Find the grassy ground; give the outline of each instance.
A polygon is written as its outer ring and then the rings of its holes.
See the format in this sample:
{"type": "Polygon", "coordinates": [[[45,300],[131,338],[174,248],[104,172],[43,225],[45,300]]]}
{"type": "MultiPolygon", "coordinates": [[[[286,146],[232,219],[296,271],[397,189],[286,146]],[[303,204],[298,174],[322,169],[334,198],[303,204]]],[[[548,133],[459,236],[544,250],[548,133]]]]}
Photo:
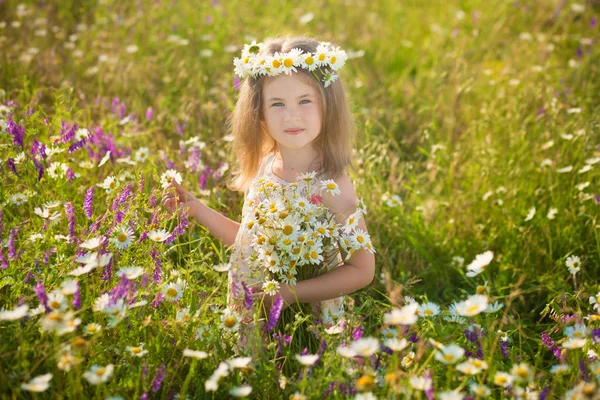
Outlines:
{"type": "Polygon", "coordinates": [[[320,397],[442,397],[445,390],[476,397],[476,384],[488,386],[494,398],[530,395],[547,399],[591,389],[598,397],[600,322],[600,193],[597,164],[600,160],[599,34],[597,2],[545,1],[409,1],[255,2],[228,1],[194,2],[138,1],[0,2],[0,150],[2,219],[0,225],[0,306],[9,311],[27,303],[28,316],[0,317],[0,386],[8,397],[25,398],[31,378],[52,373],[49,387],[39,396],[77,398],[96,396],[222,398],[241,385],[252,386],[251,398],[320,397]],[[296,371],[285,380],[276,367],[277,341],[265,356],[221,378],[214,393],[205,386],[221,362],[231,358],[235,335],[223,327],[221,314],[226,305],[227,276],[212,269],[231,254],[199,225],[169,217],[159,204],[161,175],[168,169],[180,171],[186,187],[212,207],[239,221],[243,197],[224,188],[228,165],[232,163],[225,121],[237,99],[232,62],[246,42],[279,35],[308,35],[337,44],[352,55],[341,72],[359,128],[352,178],[369,211],[366,217],[377,254],[377,280],[352,296],[344,331],[330,335],[321,324],[315,327],[325,344],[316,366],[301,368],[290,345],[279,349],[296,371]],[[110,264],[78,277],[70,276],[85,240],[99,236],[110,238],[122,224],[129,225],[137,238],[127,249],[105,248],[114,256],[110,264]],[[377,368],[359,367],[335,350],[340,344],[359,346],[361,337],[378,339],[377,368]],[[503,308],[470,316],[452,314],[452,305],[478,293],[503,308]],[[386,314],[413,301],[420,303],[421,316],[416,323],[396,326],[387,322],[386,314]],[[143,305],[111,311],[94,304],[103,293],[143,305]],[[488,250],[494,257],[478,276],[468,278],[466,266],[488,250]],[[151,229],[180,230],[168,244],[143,238],[151,229]],[[145,274],[128,282],[115,276],[119,267],[139,265],[145,274]],[[454,343],[468,352],[455,362],[437,360],[454,343]],[[94,367],[113,365],[115,370],[94,375],[107,381],[95,384],[83,375],[94,367]],[[409,347],[394,352],[383,341],[392,336],[409,339],[409,347]],[[488,363],[473,375],[463,372],[469,356],[488,363]],[[37,306],[52,292],[58,314],[47,314],[37,306]],[[84,128],[94,137],[79,146],[68,136],[84,128]],[[441,314],[428,318],[422,313],[429,301],[441,306],[441,314]],[[62,214],[56,222],[35,213],[37,206],[62,214]],[[119,187],[110,193],[96,185],[116,176],[119,187]],[[169,283],[182,292],[181,300],[167,301],[169,283]],[[184,356],[184,349],[206,351],[207,359],[184,356]],[[47,157],[36,156],[35,141],[45,144],[47,157]],[[138,358],[128,346],[141,347],[149,351],[138,358]],[[62,285],[68,278],[78,281],[76,291],[62,285]],[[87,328],[94,322],[103,328],[93,336],[87,328]],[[388,204],[391,195],[401,196],[400,204],[388,204]],[[556,372],[556,364],[569,366],[567,373],[556,372]],[[189,163],[197,152],[201,160],[192,168],[189,163]],[[110,160],[98,166],[110,149],[110,160]],[[16,139],[23,128],[23,145],[16,139]],[[429,338],[446,346],[438,349],[429,338]]]}

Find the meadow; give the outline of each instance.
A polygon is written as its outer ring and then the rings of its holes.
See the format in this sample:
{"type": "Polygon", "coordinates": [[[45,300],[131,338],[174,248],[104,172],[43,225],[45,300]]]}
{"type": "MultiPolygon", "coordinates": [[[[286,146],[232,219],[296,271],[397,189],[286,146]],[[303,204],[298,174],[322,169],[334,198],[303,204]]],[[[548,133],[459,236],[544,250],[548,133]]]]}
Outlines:
{"type": "Polygon", "coordinates": [[[1,398],[256,398],[449,399],[512,398],[541,399],[600,399],[600,97],[599,2],[590,0],[334,1],[238,1],[116,0],[14,1],[0,1],[0,394],[1,398]],[[347,297],[345,317],[331,327],[303,316],[275,330],[266,353],[257,358],[235,356],[237,321],[227,308],[227,271],[230,251],[192,218],[168,214],[160,204],[163,189],[174,176],[202,202],[239,222],[244,194],[228,190],[225,183],[234,161],[226,122],[235,103],[239,80],[233,75],[233,61],[246,43],[280,35],[306,35],[340,45],[350,56],[341,73],[359,127],[351,178],[368,211],[365,217],[376,253],[377,272],[371,285],[347,297]],[[314,339],[307,348],[293,340],[307,326],[314,339]],[[368,360],[362,366],[353,361],[358,354],[368,360]]]}

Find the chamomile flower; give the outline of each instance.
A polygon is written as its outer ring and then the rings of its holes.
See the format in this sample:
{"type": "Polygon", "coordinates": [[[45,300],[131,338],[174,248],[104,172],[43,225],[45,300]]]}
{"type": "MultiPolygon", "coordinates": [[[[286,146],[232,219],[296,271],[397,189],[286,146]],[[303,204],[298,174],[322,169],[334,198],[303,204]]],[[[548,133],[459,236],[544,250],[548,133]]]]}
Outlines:
{"type": "Polygon", "coordinates": [[[227,362],[229,366],[232,370],[236,368],[242,369],[247,367],[251,361],[251,357],[238,357],[227,360],[227,362]]]}
{"type": "Polygon", "coordinates": [[[356,354],[364,357],[368,357],[372,355],[379,350],[380,345],[379,341],[375,338],[371,337],[364,337],[352,342],[351,347],[356,353],[356,354]]]}
{"type": "Polygon", "coordinates": [[[331,52],[330,51],[330,47],[325,44],[326,43],[322,43],[317,46],[317,47],[315,55],[315,61],[318,67],[319,66],[326,66],[329,61],[330,56],[331,52]]]}
{"type": "Polygon", "coordinates": [[[569,256],[566,260],[566,265],[570,273],[574,275],[578,272],[580,271],[581,261],[580,257],[576,256],[569,256]]]}
{"type": "Polygon", "coordinates": [[[403,338],[399,340],[396,338],[392,338],[394,339],[385,339],[383,345],[389,348],[393,351],[398,352],[403,350],[409,346],[409,342],[404,338],[403,338]]]}
{"type": "Polygon", "coordinates": [[[77,292],[78,288],[78,281],[73,279],[68,279],[64,281],[63,282],[60,289],[63,295],[67,296],[68,295],[73,295],[77,292]]]}
{"type": "Polygon", "coordinates": [[[88,160],[84,160],[79,163],[79,167],[86,169],[90,169],[94,168],[94,164],[90,161],[88,160]]]}
{"type": "Polygon", "coordinates": [[[297,72],[295,65],[300,65],[302,62],[301,53],[302,55],[302,50],[296,48],[292,48],[289,52],[285,54],[277,53],[276,57],[280,58],[282,63],[281,67],[281,71],[286,74],[290,76],[292,72],[297,72]]]}
{"type": "Polygon", "coordinates": [[[479,384],[473,383],[469,386],[470,391],[475,395],[483,398],[487,397],[491,394],[491,390],[485,385],[483,385],[479,384]]]}
{"type": "Polygon", "coordinates": [[[186,357],[194,358],[199,359],[204,359],[208,357],[208,353],[207,353],[203,351],[198,351],[186,348],[183,352],[183,356],[186,357]]]}
{"type": "Polygon", "coordinates": [[[557,375],[560,374],[568,372],[571,368],[570,365],[566,364],[556,364],[551,367],[550,372],[557,375]]]}
{"type": "Polygon", "coordinates": [[[564,329],[564,335],[572,339],[580,339],[589,336],[590,330],[584,325],[579,323],[573,326],[569,326],[564,329]]]}
{"type": "Polygon", "coordinates": [[[384,324],[389,325],[411,325],[417,322],[418,316],[416,313],[419,304],[415,302],[405,306],[400,309],[395,308],[389,313],[384,314],[384,324]]]}
{"type": "Polygon", "coordinates": [[[432,317],[438,315],[440,312],[440,307],[436,304],[431,302],[427,302],[420,305],[417,310],[418,315],[422,317],[432,317]]]}
{"type": "Polygon", "coordinates": [[[111,192],[118,188],[119,184],[120,184],[118,180],[116,180],[115,176],[109,176],[100,184],[95,184],[99,187],[102,188],[106,191],[107,194],[113,193],[111,192]]]}
{"type": "Polygon", "coordinates": [[[474,366],[470,362],[466,361],[467,362],[463,362],[456,365],[456,370],[466,375],[475,375],[482,371],[481,370],[481,369],[474,366]]]}
{"type": "Polygon", "coordinates": [[[213,269],[218,272],[225,272],[229,271],[231,267],[231,263],[221,263],[213,266],[213,269]]]}
{"type": "Polygon", "coordinates": [[[523,382],[530,382],[533,378],[533,372],[531,368],[528,364],[524,363],[520,363],[512,367],[511,373],[515,380],[523,382]]]}
{"type": "Polygon", "coordinates": [[[90,370],[86,371],[83,376],[89,383],[94,385],[102,383],[107,382],[113,374],[114,366],[113,364],[109,364],[105,366],[93,365],[90,370]]]}
{"type": "Polygon", "coordinates": [[[134,266],[130,266],[128,267],[123,267],[119,269],[116,273],[117,276],[125,276],[128,280],[132,280],[137,278],[141,276],[144,272],[143,268],[134,266]]]}
{"type": "Polygon", "coordinates": [[[490,313],[495,313],[502,309],[504,306],[504,304],[499,302],[500,301],[496,301],[494,302],[489,304],[487,309],[483,312],[490,313]]]}
{"type": "Polygon", "coordinates": [[[398,333],[396,329],[397,328],[390,327],[382,331],[382,336],[384,340],[387,339],[394,339],[398,337],[398,333]]]}
{"type": "Polygon", "coordinates": [[[141,147],[135,152],[134,159],[135,161],[140,162],[144,162],[148,157],[149,153],[149,149],[146,147],[141,147]]]}
{"type": "Polygon", "coordinates": [[[350,233],[352,230],[357,228],[361,217],[362,217],[362,213],[361,209],[358,209],[348,217],[345,222],[344,228],[345,232],[350,233]]]}
{"type": "Polygon", "coordinates": [[[98,163],[98,167],[99,167],[103,166],[110,158],[111,153],[110,149],[104,156],[101,160],[99,164],[98,163]]]}
{"type": "Polygon", "coordinates": [[[127,345],[126,350],[130,352],[131,355],[137,357],[141,357],[148,353],[148,352],[149,351],[144,349],[144,343],[140,343],[140,345],[138,346],[128,346],[127,345]]]}
{"type": "Polygon", "coordinates": [[[319,354],[310,355],[312,354],[303,355],[297,354],[295,357],[297,361],[301,364],[306,366],[310,366],[314,364],[319,358],[319,354]]]}
{"type": "Polygon", "coordinates": [[[402,205],[402,200],[400,196],[396,195],[391,195],[390,197],[385,200],[388,207],[392,207],[390,208],[396,207],[402,205]]]}
{"type": "Polygon", "coordinates": [[[567,349],[573,349],[582,348],[587,343],[587,339],[583,338],[572,338],[562,343],[562,347],[563,347],[567,349]]]}
{"type": "Polygon", "coordinates": [[[87,249],[95,249],[101,245],[102,243],[102,237],[96,237],[88,239],[80,244],[80,247],[87,249]]]}
{"type": "Polygon", "coordinates": [[[600,311],[600,292],[599,292],[594,296],[590,296],[589,298],[589,302],[593,307],[596,311],[600,311]]]}
{"type": "Polygon", "coordinates": [[[501,387],[506,387],[512,383],[514,379],[512,375],[508,373],[499,371],[501,372],[497,372],[493,379],[494,384],[501,387]]]}
{"type": "Polygon", "coordinates": [[[336,71],[342,67],[343,67],[347,59],[347,54],[338,47],[332,49],[330,53],[329,59],[330,67],[335,71],[336,71]]]}
{"type": "Polygon", "coordinates": [[[367,244],[371,243],[370,235],[366,231],[359,228],[358,228],[354,230],[353,238],[361,247],[365,247],[367,244]]]}
{"type": "Polygon", "coordinates": [[[280,283],[275,280],[268,280],[263,283],[262,288],[267,295],[273,296],[277,294],[280,288],[280,283]]]}
{"type": "Polygon", "coordinates": [[[148,238],[156,242],[163,242],[168,239],[171,235],[170,233],[163,229],[159,230],[152,230],[148,232],[148,238]]]}
{"type": "Polygon", "coordinates": [[[171,183],[173,177],[174,178],[177,184],[181,184],[183,180],[180,174],[180,173],[175,170],[171,169],[169,169],[161,175],[160,179],[161,187],[164,189],[168,187],[171,183]]]}
{"type": "Polygon", "coordinates": [[[122,225],[114,231],[110,240],[117,248],[121,249],[125,249],[130,246],[135,238],[133,230],[129,227],[125,225],[122,225]]]}
{"type": "Polygon", "coordinates": [[[80,363],[80,360],[72,355],[72,354],[67,352],[63,354],[58,357],[57,367],[61,370],[68,372],[72,369],[72,367],[80,363]]]}
{"type": "Polygon", "coordinates": [[[11,310],[3,310],[5,309],[0,310],[0,321],[10,321],[17,320],[23,318],[28,314],[29,307],[26,303],[25,305],[18,306],[11,310]]]}
{"type": "Polygon", "coordinates": [[[243,397],[247,397],[252,391],[252,387],[249,385],[245,384],[238,387],[233,387],[228,393],[234,397],[242,398],[243,397]]]}
{"type": "Polygon", "coordinates": [[[54,290],[48,294],[48,306],[51,310],[60,312],[66,310],[67,306],[66,298],[60,290],[54,290]]]}
{"type": "Polygon", "coordinates": [[[183,295],[183,290],[181,286],[175,283],[168,283],[168,284],[164,286],[162,291],[165,297],[165,299],[173,302],[181,299],[183,295]]]}
{"type": "Polygon", "coordinates": [[[436,352],[435,357],[437,360],[442,362],[446,364],[453,364],[457,362],[464,355],[465,351],[463,348],[455,344],[445,345],[441,351],[436,352]]]}
{"type": "Polygon", "coordinates": [[[455,309],[457,314],[461,316],[470,317],[478,314],[487,309],[488,305],[488,297],[484,295],[472,295],[464,301],[455,304],[455,309]]]}
{"type": "Polygon", "coordinates": [[[325,191],[331,195],[338,195],[342,192],[341,191],[337,183],[333,180],[323,180],[321,183],[321,189],[325,191]]]}
{"type": "Polygon", "coordinates": [[[101,331],[102,330],[102,326],[96,323],[91,323],[87,325],[86,325],[83,330],[84,334],[92,335],[97,333],[101,331]]]}
{"type": "Polygon", "coordinates": [[[50,372],[46,374],[37,376],[27,383],[21,384],[21,389],[32,392],[42,392],[46,391],[49,387],[51,383],[49,383],[53,376],[50,372]]]}
{"type": "Polygon", "coordinates": [[[484,267],[488,265],[492,260],[494,255],[492,251],[487,251],[483,253],[478,255],[477,255],[474,261],[473,261],[466,267],[467,271],[466,276],[469,277],[473,277],[479,274],[483,271],[484,267]]]}
{"type": "Polygon", "coordinates": [[[45,208],[40,208],[36,207],[34,210],[34,213],[44,219],[46,219],[50,221],[56,221],[60,220],[62,214],[58,211],[51,212],[49,209],[45,208]]]}
{"type": "Polygon", "coordinates": [[[28,199],[28,197],[24,194],[20,193],[16,193],[11,196],[10,200],[13,204],[18,205],[25,203],[28,199]]]}
{"type": "Polygon", "coordinates": [[[238,328],[240,323],[239,318],[234,311],[230,309],[226,309],[223,313],[221,320],[221,327],[226,330],[231,332],[235,332],[238,328]]]}

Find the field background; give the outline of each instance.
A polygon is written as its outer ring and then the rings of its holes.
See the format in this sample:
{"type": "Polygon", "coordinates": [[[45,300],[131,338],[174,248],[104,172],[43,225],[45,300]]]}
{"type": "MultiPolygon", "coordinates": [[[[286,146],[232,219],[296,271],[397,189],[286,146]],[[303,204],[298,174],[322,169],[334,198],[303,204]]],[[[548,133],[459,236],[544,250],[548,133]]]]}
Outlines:
{"type": "MultiPolygon", "coordinates": [[[[589,349],[598,352],[598,312],[590,298],[600,291],[600,195],[598,165],[600,150],[599,3],[595,1],[300,1],[62,1],[0,2],[0,101],[12,110],[0,116],[25,126],[25,160],[16,165],[18,177],[7,162],[22,152],[4,128],[0,140],[3,268],[0,272],[0,307],[11,309],[25,302],[33,309],[39,305],[39,283],[47,293],[60,286],[76,266],[77,244],[92,237],[91,224],[107,235],[117,211],[110,209],[119,191],[109,194],[96,186],[92,218],[84,215],[85,193],[111,175],[124,176],[120,184],[145,185],[119,217],[134,224],[137,238],[148,228],[172,230],[183,225],[160,209],[160,175],[172,167],[182,174],[185,187],[213,208],[239,221],[243,197],[225,189],[228,166],[233,163],[225,121],[237,99],[232,62],[246,42],[282,35],[307,35],[339,45],[352,56],[340,72],[359,126],[352,179],[369,212],[366,218],[376,250],[377,273],[372,285],[354,294],[351,322],[341,336],[333,335],[318,367],[324,370],[279,388],[272,363],[256,361],[254,374],[233,373],[222,382],[214,397],[219,399],[244,382],[252,386],[255,398],[281,397],[300,392],[311,397],[354,395],[352,389],[386,398],[421,392],[407,384],[410,376],[428,371],[437,390],[467,389],[467,379],[429,356],[428,337],[447,343],[471,344],[463,331],[473,322],[484,328],[483,351],[491,367],[475,381],[488,384],[496,398],[515,395],[493,383],[494,374],[522,361],[532,366],[536,378],[526,390],[560,395],[582,381],[598,383],[589,349]],[[420,323],[398,336],[417,335],[415,362],[405,369],[381,352],[381,385],[364,388],[357,378],[378,374],[375,370],[347,376],[334,344],[362,335],[382,338],[384,312],[406,304],[406,296],[443,307],[477,292],[505,305],[499,312],[464,323],[420,323]],[[54,154],[51,161],[64,162],[75,176],[39,177],[29,152],[34,138],[50,147],[63,122],[103,134],[76,151],[54,154]],[[559,343],[566,326],[585,323],[589,342],[562,361],[573,368],[559,379],[548,370],[558,361],[542,341],[542,331],[559,343]],[[48,201],[71,202],[74,212],[60,206],[64,218],[48,226],[33,210],[48,201]],[[465,266],[488,249],[494,252],[493,260],[478,277],[466,278],[465,266]],[[185,163],[195,142],[202,141],[201,168],[192,171],[185,163]],[[117,162],[143,147],[149,148],[148,160],[138,163],[117,162]],[[581,257],[580,271],[571,275],[565,263],[569,256],[581,257]],[[405,389],[398,389],[387,374],[396,369],[405,389]],[[16,193],[28,193],[28,201],[18,205],[10,200],[16,193]],[[391,194],[403,199],[396,207],[386,203],[391,194]],[[109,148],[112,152],[109,163],[96,167],[109,148]],[[72,241],[54,239],[55,233],[74,237],[72,241]],[[29,241],[30,234],[41,233],[45,239],[29,241]],[[79,164],[86,159],[95,165],[90,169],[79,164]],[[510,344],[506,356],[500,343],[510,344]]],[[[219,313],[225,306],[226,276],[211,267],[227,260],[229,251],[192,220],[171,244],[143,242],[117,254],[112,269],[136,263],[153,276],[135,299],[149,302],[113,328],[106,327],[102,314],[91,310],[97,296],[118,286],[119,278],[98,271],[79,277],[81,304],[76,310],[82,324],[77,331],[59,336],[39,330],[38,315],[18,321],[0,321],[0,389],[18,399],[28,395],[19,385],[40,374],[53,373],[50,387],[42,396],[80,397],[117,395],[170,398],[180,392],[193,398],[207,396],[204,384],[222,359],[229,358],[233,338],[219,333],[219,313]],[[68,372],[57,368],[56,353],[63,343],[75,343],[78,337],[85,343],[76,352],[81,362],[68,372]],[[181,277],[188,282],[181,301],[151,305],[166,283],[181,277]],[[115,364],[114,376],[104,385],[91,385],[80,376],[93,365],[115,364]],[[141,358],[129,356],[124,348],[144,342],[150,352],[141,358]],[[181,357],[183,348],[207,351],[210,358],[198,360],[181,357]],[[102,323],[103,331],[90,338],[81,329],[92,322],[102,323]],[[177,321],[177,312],[186,307],[199,314],[185,322],[177,321]]]]}

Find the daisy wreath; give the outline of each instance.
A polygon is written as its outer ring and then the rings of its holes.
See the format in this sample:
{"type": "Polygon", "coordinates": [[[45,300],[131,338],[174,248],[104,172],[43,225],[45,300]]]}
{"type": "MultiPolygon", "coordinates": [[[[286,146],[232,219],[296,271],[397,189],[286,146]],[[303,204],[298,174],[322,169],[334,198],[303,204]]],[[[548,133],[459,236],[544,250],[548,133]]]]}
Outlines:
{"type": "Polygon", "coordinates": [[[328,42],[320,42],[315,53],[304,52],[302,49],[294,48],[286,53],[276,52],[273,56],[260,54],[265,44],[254,41],[250,44],[245,44],[240,58],[234,58],[235,74],[241,79],[251,76],[254,78],[265,75],[274,76],[284,73],[290,76],[292,72],[297,72],[297,68],[301,68],[311,72],[316,79],[320,80],[315,72],[317,69],[324,75],[322,80],[325,88],[337,80],[339,76],[334,72],[339,70],[345,63],[348,57],[346,52],[328,42]]]}

